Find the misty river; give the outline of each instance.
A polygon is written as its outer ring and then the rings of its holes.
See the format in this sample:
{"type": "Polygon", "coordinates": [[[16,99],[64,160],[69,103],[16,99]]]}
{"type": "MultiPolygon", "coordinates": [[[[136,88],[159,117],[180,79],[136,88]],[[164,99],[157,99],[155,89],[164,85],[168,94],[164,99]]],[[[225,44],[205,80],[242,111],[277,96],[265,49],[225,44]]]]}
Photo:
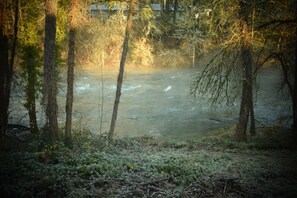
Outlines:
{"type": "MultiPolygon", "coordinates": [[[[210,104],[194,99],[190,94],[190,86],[194,78],[200,70],[188,68],[186,69],[171,69],[155,70],[147,72],[125,72],[115,132],[116,137],[129,137],[145,135],[169,139],[189,139],[208,134],[215,130],[236,124],[239,112],[239,102],[230,108],[222,107],[213,108],[210,104]]],[[[116,90],[117,73],[105,73],[101,75],[98,68],[84,70],[80,69],[76,75],[74,93],[75,97],[73,109],[73,129],[88,129],[94,133],[107,133],[109,129],[116,90]]],[[[289,99],[284,99],[280,94],[278,90],[282,76],[281,69],[276,67],[261,69],[257,77],[257,82],[258,92],[255,103],[255,114],[258,126],[265,125],[281,124],[287,126],[291,125],[288,120],[291,110],[289,99]]],[[[13,97],[11,101],[9,123],[17,123],[28,125],[28,117],[26,111],[22,106],[19,98],[13,97]]],[[[65,83],[60,83],[60,92],[58,96],[59,110],[59,122],[62,128],[65,121],[66,83],[66,75],[62,78],[65,83]]],[[[38,104],[38,121],[41,126],[44,121],[41,115],[41,109],[38,104]]]]}

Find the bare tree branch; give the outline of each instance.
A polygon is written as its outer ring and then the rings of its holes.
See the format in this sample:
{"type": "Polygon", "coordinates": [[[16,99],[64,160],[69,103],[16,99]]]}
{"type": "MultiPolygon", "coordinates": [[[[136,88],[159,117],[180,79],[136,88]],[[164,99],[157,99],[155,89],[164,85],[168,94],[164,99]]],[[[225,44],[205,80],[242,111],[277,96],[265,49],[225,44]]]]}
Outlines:
{"type": "Polygon", "coordinates": [[[284,20],[276,19],[278,20],[273,20],[259,25],[254,28],[258,30],[268,27],[266,26],[270,26],[276,24],[277,26],[281,25],[290,24],[297,24],[297,19],[290,19],[284,20]]]}

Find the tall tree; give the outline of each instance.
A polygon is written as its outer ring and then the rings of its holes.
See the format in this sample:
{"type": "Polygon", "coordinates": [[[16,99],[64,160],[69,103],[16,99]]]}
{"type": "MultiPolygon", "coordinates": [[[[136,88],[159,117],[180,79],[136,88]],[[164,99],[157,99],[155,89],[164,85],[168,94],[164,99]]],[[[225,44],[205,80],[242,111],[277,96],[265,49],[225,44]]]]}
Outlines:
{"type": "Polygon", "coordinates": [[[7,108],[8,108],[5,103],[5,100],[7,97],[6,89],[7,85],[7,73],[9,68],[8,59],[8,39],[5,30],[5,26],[7,18],[7,2],[8,1],[4,0],[0,2],[1,9],[0,12],[1,15],[0,20],[0,44],[1,48],[0,49],[0,65],[1,69],[0,78],[0,120],[1,123],[0,134],[1,141],[4,137],[5,129],[7,124],[5,116],[6,116],[7,112],[7,108]]]}
{"type": "Polygon", "coordinates": [[[74,81],[75,53],[75,42],[77,27],[77,20],[76,16],[78,4],[78,0],[71,0],[70,2],[69,19],[70,17],[69,28],[69,42],[68,57],[68,61],[67,82],[67,88],[66,109],[66,116],[65,137],[65,142],[66,144],[71,145],[72,141],[72,136],[71,132],[72,126],[72,118],[73,98],[73,87],[74,81]]]}
{"type": "Polygon", "coordinates": [[[58,139],[58,132],[57,111],[58,110],[56,97],[57,95],[57,81],[56,56],[55,58],[56,50],[56,24],[57,8],[57,4],[58,0],[46,0],[45,32],[44,53],[44,63],[43,92],[45,111],[46,122],[43,133],[43,138],[41,141],[48,143],[52,143],[58,139]]]}
{"type": "MultiPolygon", "coordinates": [[[[297,141],[297,42],[295,45],[295,60],[294,71],[295,69],[294,76],[294,91],[292,101],[293,99],[293,130],[295,138],[296,143],[297,141]]],[[[297,37],[297,30],[296,32],[296,39],[297,37]]]]}
{"type": "MultiPolygon", "coordinates": [[[[275,1],[245,0],[232,1],[227,0],[225,1],[216,0],[211,2],[212,6],[209,23],[209,34],[215,37],[213,42],[219,46],[219,52],[214,56],[194,82],[193,93],[199,92],[209,97],[207,98],[216,101],[229,101],[231,93],[237,93],[234,88],[241,87],[241,102],[239,118],[236,130],[236,138],[240,141],[245,141],[249,117],[250,115],[250,134],[255,136],[255,120],[253,100],[253,75],[257,70],[253,71],[253,64],[259,68],[268,60],[273,59],[277,60],[281,64],[284,75],[284,82],[287,86],[293,103],[293,117],[296,121],[296,94],[296,89],[294,94],[293,83],[296,79],[293,74],[291,65],[296,65],[296,62],[292,64],[292,54],[297,53],[293,44],[296,39],[296,7],[296,0],[289,0],[281,2],[275,1]],[[232,83],[230,76],[236,80],[232,83]],[[258,57],[252,57],[258,53],[258,57]],[[238,86],[238,80],[242,86],[238,86]],[[240,68],[240,73],[236,72],[240,68]],[[237,66],[242,64],[241,68],[237,66]]],[[[296,123],[294,126],[296,132],[296,123]]]]}
{"type": "Polygon", "coordinates": [[[36,1],[23,2],[20,10],[22,14],[22,17],[19,24],[18,43],[18,51],[19,51],[21,75],[24,80],[20,82],[20,86],[24,87],[25,95],[25,102],[24,106],[28,111],[30,128],[32,133],[38,133],[39,131],[37,121],[37,117],[36,100],[40,93],[42,72],[41,69],[43,65],[42,60],[42,56],[43,50],[41,44],[42,36],[43,35],[39,33],[44,29],[44,25],[36,23],[38,21],[44,16],[44,12],[40,9],[36,9],[44,0],[38,0],[36,1]]]}
{"type": "MultiPolygon", "coordinates": [[[[252,67],[253,68],[252,58],[250,46],[251,46],[251,42],[249,34],[248,23],[247,25],[249,11],[248,13],[249,6],[246,1],[240,1],[239,15],[241,18],[241,49],[242,67],[243,73],[242,92],[240,110],[239,119],[237,125],[236,132],[236,136],[237,140],[242,141],[246,140],[246,133],[249,117],[250,114],[252,118],[254,118],[253,111],[253,101],[252,103],[253,94],[252,90],[253,84],[252,67]]],[[[256,131],[251,131],[253,135],[256,131]]],[[[256,129],[253,125],[251,128],[256,129]]],[[[251,122],[254,124],[254,121],[251,122]]]]}
{"type": "MultiPolygon", "coordinates": [[[[297,42],[295,45],[295,60],[294,71],[295,69],[294,74],[294,91],[292,101],[293,99],[293,130],[295,138],[296,143],[297,141],[297,42]]],[[[297,39],[297,28],[295,31],[296,37],[297,39]]],[[[296,2],[296,6],[297,8],[297,4],[296,2]]],[[[297,12],[297,9],[296,10],[297,12]]]]}
{"type": "MultiPolygon", "coordinates": [[[[297,43],[296,41],[295,48],[295,60],[294,71],[295,69],[294,74],[294,91],[292,101],[293,99],[293,131],[295,135],[295,140],[297,143],[297,43]]],[[[297,39],[297,28],[295,31],[296,37],[297,39]]],[[[297,4],[296,2],[296,6],[297,8],[297,4]]],[[[297,13],[297,9],[296,7],[296,11],[297,13]]]]}
{"type": "Polygon", "coordinates": [[[230,1],[226,1],[214,2],[212,12],[205,15],[211,14],[209,18],[202,19],[200,23],[204,24],[202,20],[206,19],[206,23],[204,23],[210,27],[205,26],[203,30],[208,30],[208,33],[216,38],[212,42],[216,44],[220,44],[218,52],[214,57],[207,65],[201,74],[194,83],[193,93],[200,91],[214,102],[217,103],[233,104],[239,90],[235,90],[241,82],[241,102],[239,116],[236,131],[236,139],[243,142],[246,138],[249,117],[250,119],[250,134],[255,136],[255,120],[253,100],[253,62],[252,51],[253,39],[252,41],[250,30],[253,25],[250,25],[251,8],[251,1],[247,1],[239,0],[237,5],[230,1]],[[241,68],[237,67],[241,64],[241,68]]]}
{"type": "Polygon", "coordinates": [[[282,84],[282,88],[287,88],[288,94],[291,100],[292,104],[293,131],[296,137],[295,140],[297,141],[297,101],[296,75],[297,59],[296,43],[297,37],[297,0],[286,0],[288,1],[277,2],[273,2],[265,3],[263,7],[266,9],[264,13],[267,17],[267,12],[270,12],[266,20],[262,20],[260,24],[256,26],[256,31],[262,31],[265,39],[265,47],[270,49],[268,54],[263,61],[258,67],[262,66],[263,64],[272,59],[276,61],[275,63],[279,63],[282,69],[283,73],[282,84]],[[274,46],[272,48],[268,46],[274,46]]]}
{"type": "Polygon", "coordinates": [[[8,121],[8,111],[11,87],[11,81],[13,74],[13,68],[16,48],[17,40],[18,27],[19,11],[19,0],[12,1],[13,8],[15,8],[13,17],[15,21],[8,21],[8,13],[7,9],[8,7],[7,0],[2,0],[0,3],[0,62],[0,141],[4,138],[5,131],[8,121]],[[13,32],[8,28],[13,22],[13,32]],[[9,47],[11,42],[11,49],[9,47]]]}
{"type": "MultiPolygon", "coordinates": [[[[293,130],[295,138],[295,142],[297,142],[297,27],[295,30],[295,56],[294,69],[293,67],[294,73],[294,82],[292,102],[293,102],[293,130]]],[[[297,1],[295,0],[295,19],[297,22],[297,1]]]]}
{"type": "Polygon", "coordinates": [[[130,33],[132,28],[132,23],[133,19],[134,9],[135,0],[131,0],[130,2],[129,11],[127,22],[126,31],[123,46],[122,55],[120,65],[119,74],[117,80],[117,85],[116,94],[115,98],[113,111],[110,128],[108,136],[109,140],[112,141],[113,139],[116,122],[118,110],[118,107],[120,102],[121,90],[123,79],[124,70],[126,58],[128,50],[128,46],[130,33]]]}
{"type": "Polygon", "coordinates": [[[41,49],[36,46],[31,45],[27,45],[22,47],[22,51],[21,58],[22,59],[21,66],[23,67],[24,73],[23,77],[24,76],[27,82],[26,87],[25,85],[26,99],[25,108],[28,110],[30,127],[32,133],[37,134],[39,131],[37,123],[36,110],[36,99],[38,87],[38,78],[40,75],[38,69],[39,68],[41,64],[40,50],[41,49]]]}

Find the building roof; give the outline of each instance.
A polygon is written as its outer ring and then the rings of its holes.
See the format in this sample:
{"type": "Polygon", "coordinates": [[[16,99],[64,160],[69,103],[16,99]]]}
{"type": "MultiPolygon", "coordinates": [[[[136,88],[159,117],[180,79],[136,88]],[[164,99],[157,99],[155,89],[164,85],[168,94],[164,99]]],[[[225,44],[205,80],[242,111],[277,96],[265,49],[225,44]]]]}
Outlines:
{"type": "MultiPolygon", "coordinates": [[[[91,4],[90,8],[91,8],[92,11],[98,11],[96,10],[105,11],[111,11],[109,10],[114,11],[119,10],[119,6],[116,5],[112,8],[108,8],[110,7],[104,4],[91,4]]],[[[161,11],[161,5],[159,4],[150,4],[151,7],[153,11],[161,11]]],[[[173,11],[174,10],[174,6],[175,5],[171,4],[169,5],[169,9],[173,11]]],[[[122,10],[127,10],[127,6],[123,6],[122,10]]],[[[139,10],[139,6],[137,6],[136,5],[135,10],[139,10]]]]}

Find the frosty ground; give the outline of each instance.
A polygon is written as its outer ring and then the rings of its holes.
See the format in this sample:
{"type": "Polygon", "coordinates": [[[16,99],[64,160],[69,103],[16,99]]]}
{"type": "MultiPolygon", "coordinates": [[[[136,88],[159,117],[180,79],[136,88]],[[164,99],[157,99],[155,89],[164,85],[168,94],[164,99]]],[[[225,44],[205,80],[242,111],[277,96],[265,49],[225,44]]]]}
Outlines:
{"type": "Polygon", "coordinates": [[[34,138],[23,141],[13,138],[1,147],[0,159],[1,197],[297,197],[296,169],[297,159],[296,147],[292,146],[290,135],[283,136],[284,132],[279,133],[281,129],[268,128],[256,137],[248,139],[247,143],[238,143],[233,140],[228,129],[212,136],[190,141],[167,141],[145,136],[133,138],[120,138],[111,143],[103,136],[96,136],[88,131],[79,131],[75,133],[73,148],[69,149],[59,142],[50,147],[46,147],[42,152],[37,152],[38,141],[34,138]]]}

